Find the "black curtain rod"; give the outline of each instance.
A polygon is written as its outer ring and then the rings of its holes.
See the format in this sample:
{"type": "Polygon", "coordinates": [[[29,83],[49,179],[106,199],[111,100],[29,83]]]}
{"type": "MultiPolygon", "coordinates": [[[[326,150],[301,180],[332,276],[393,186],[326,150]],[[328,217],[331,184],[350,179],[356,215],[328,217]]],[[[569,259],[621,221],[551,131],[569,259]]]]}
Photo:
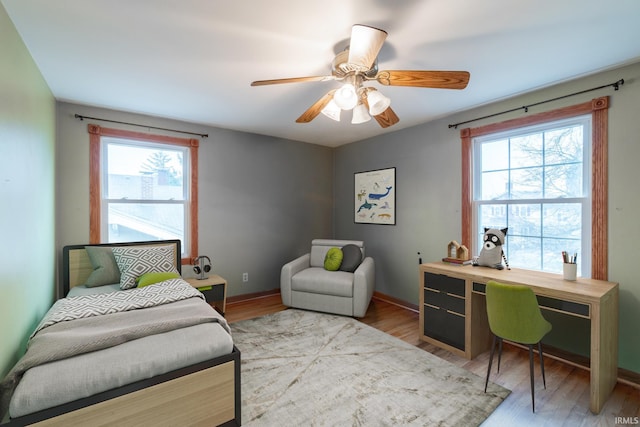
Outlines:
{"type": "Polygon", "coordinates": [[[78,115],[80,114],[75,114],[75,118],[79,119],[82,121],[85,119],[96,120],[113,123],[142,127],[146,128],[180,133],[185,134],[198,136],[202,138],[208,138],[209,134],[203,134],[191,132],[172,129],[166,128],[157,127],[126,122],[112,120],[100,118],[78,115]]]}
{"type": "Polygon", "coordinates": [[[624,79],[621,79],[613,83],[585,90],[562,96],[519,107],[493,114],[469,120],[461,122],[454,124],[449,124],[448,127],[456,129],[461,125],[509,113],[520,110],[524,110],[525,113],[527,113],[529,108],[543,104],[585,93],[597,90],[611,86],[617,91],[620,86],[624,84],[624,79]]]}

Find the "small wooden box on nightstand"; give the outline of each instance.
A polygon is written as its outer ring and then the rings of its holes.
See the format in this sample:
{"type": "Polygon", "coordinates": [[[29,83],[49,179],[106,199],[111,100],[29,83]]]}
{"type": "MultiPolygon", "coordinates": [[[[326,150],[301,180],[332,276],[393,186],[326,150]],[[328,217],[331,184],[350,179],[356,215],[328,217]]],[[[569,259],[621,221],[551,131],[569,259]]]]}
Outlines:
{"type": "Polygon", "coordinates": [[[225,312],[226,300],[226,294],[227,280],[216,274],[212,274],[207,278],[203,279],[189,278],[184,280],[204,294],[207,303],[212,304],[223,316],[225,312]]]}

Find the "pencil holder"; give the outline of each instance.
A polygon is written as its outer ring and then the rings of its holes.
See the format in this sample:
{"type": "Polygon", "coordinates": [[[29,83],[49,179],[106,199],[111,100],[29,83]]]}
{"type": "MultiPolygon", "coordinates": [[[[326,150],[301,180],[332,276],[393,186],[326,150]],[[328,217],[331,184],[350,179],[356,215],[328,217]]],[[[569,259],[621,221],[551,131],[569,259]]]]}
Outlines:
{"type": "Polygon", "coordinates": [[[563,278],[564,280],[575,281],[577,276],[577,263],[563,263],[563,278]]]}

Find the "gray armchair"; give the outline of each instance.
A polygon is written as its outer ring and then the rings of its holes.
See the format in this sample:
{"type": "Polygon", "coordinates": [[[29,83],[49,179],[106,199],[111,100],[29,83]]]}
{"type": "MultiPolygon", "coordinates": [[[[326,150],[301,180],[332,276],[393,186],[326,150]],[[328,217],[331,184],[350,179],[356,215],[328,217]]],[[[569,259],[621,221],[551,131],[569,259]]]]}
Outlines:
{"type": "Polygon", "coordinates": [[[283,304],[290,307],[312,310],[356,317],[364,317],[373,294],[375,286],[375,266],[373,258],[365,257],[363,241],[314,239],[311,243],[311,248],[310,252],[284,265],[281,271],[281,294],[283,304]],[[342,248],[347,245],[355,245],[360,248],[362,260],[354,271],[329,271],[324,268],[325,257],[330,248],[337,247],[342,248]]]}

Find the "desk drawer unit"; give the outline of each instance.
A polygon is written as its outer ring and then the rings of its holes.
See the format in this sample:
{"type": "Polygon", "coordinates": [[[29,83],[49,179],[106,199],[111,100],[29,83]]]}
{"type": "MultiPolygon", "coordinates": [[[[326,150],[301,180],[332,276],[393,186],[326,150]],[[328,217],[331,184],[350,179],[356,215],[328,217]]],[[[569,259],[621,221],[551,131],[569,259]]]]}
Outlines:
{"type": "Polygon", "coordinates": [[[425,272],[424,277],[424,287],[422,291],[424,295],[424,303],[422,308],[424,312],[424,335],[464,351],[465,343],[465,281],[461,279],[425,272]]]}

